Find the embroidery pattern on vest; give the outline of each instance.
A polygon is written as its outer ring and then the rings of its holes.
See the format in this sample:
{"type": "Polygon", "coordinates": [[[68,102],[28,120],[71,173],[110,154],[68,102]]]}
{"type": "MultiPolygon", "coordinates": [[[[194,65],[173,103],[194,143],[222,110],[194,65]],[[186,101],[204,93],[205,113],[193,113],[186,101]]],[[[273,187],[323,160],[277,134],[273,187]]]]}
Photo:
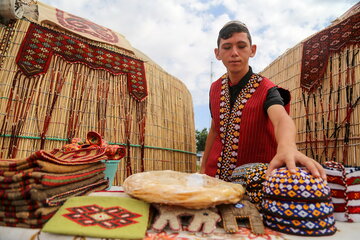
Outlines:
{"type": "Polygon", "coordinates": [[[229,86],[227,74],[222,77],[222,83],[220,97],[220,136],[223,147],[220,157],[218,158],[217,169],[215,177],[225,181],[229,181],[233,171],[236,167],[238,152],[239,137],[240,127],[242,112],[244,108],[246,103],[250,98],[260,84],[263,78],[259,75],[255,74],[252,75],[249,81],[241,91],[238,96],[234,104],[233,108],[230,112],[230,99],[229,86]]]}

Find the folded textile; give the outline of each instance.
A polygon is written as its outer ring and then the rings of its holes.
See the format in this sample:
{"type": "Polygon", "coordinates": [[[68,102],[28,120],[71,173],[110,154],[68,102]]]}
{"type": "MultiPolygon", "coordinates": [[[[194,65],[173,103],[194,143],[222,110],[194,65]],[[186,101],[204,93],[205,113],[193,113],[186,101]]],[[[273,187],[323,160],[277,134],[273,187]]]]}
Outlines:
{"type": "Polygon", "coordinates": [[[8,200],[0,199],[0,211],[16,212],[33,211],[41,207],[54,206],[59,206],[65,202],[68,198],[77,196],[81,196],[89,194],[96,191],[102,191],[108,187],[108,180],[104,179],[101,179],[96,182],[82,187],[58,194],[52,196],[42,201],[36,201],[27,199],[13,200],[8,200]]]}
{"type": "Polygon", "coordinates": [[[77,182],[70,183],[68,184],[55,187],[43,188],[43,186],[38,184],[32,185],[26,185],[25,187],[21,187],[17,189],[0,189],[0,199],[16,200],[25,199],[31,199],[37,201],[43,201],[49,196],[65,192],[74,189],[85,186],[89,184],[93,183],[100,179],[103,179],[105,176],[103,172],[100,172],[87,179],[77,182]]]}
{"type": "Polygon", "coordinates": [[[35,161],[36,159],[34,155],[30,155],[30,157],[22,159],[0,159],[0,171],[17,171],[26,169],[34,167],[36,165],[35,161]]]}
{"type": "Polygon", "coordinates": [[[0,217],[0,226],[22,227],[29,228],[41,228],[45,222],[49,220],[56,212],[59,208],[60,207],[48,207],[44,208],[39,208],[37,211],[29,213],[24,212],[22,213],[17,214],[15,217],[11,216],[4,217],[0,217]],[[27,217],[22,217],[24,216],[29,216],[27,217]]]}
{"type": "Polygon", "coordinates": [[[73,189],[69,191],[57,194],[47,198],[45,201],[47,206],[58,206],[62,204],[68,199],[72,197],[87,195],[93,192],[105,190],[109,185],[109,183],[107,179],[101,179],[96,182],[76,189],[73,189]]]}
{"type": "Polygon", "coordinates": [[[45,204],[42,203],[37,201],[29,201],[29,203],[26,203],[24,199],[23,201],[24,205],[19,205],[1,204],[0,207],[0,211],[17,212],[27,211],[31,211],[39,208],[44,206],[45,204]]]}
{"type": "Polygon", "coordinates": [[[41,207],[34,210],[25,211],[15,212],[4,211],[0,211],[0,218],[8,218],[25,219],[29,218],[34,219],[53,212],[57,210],[60,207],[41,207]]]}
{"type": "Polygon", "coordinates": [[[28,173],[20,173],[15,175],[11,177],[4,178],[0,178],[0,187],[3,189],[12,189],[22,187],[26,185],[35,184],[40,184],[44,187],[48,187],[57,186],[68,184],[74,182],[80,181],[91,177],[94,175],[104,171],[106,167],[104,163],[96,163],[91,165],[87,168],[75,172],[67,173],[52,173],[42,172],[36,171],[28,173]],[[1,180],[3,180],[3,183],[1,183],[1,180]]]}
{"type": "Polygon", "coordinates": [[[55,195],[64,193],[73,190],[88,186],[89,185],[94,183],[101,179],[101,180],[104,179],[105,175],[104,173],[100,173],[98,174],[93,176],[93,177],[77,182],[72,183],[62,186],[45,189],[30,189],[30,191],[31,199],[37,201],[41,201],[45,200],[50,197],[55,195]]]}
{"type": "Polygon", "coordinates": [[[91,196],[78,197],[70,198],[44,226],[42,231],[52,233],[70,235],[94,237],[104,238],[139,239],[144,238],[148,223],[149,215],[149,204],[145,202],[131,198],[91,196]]]}

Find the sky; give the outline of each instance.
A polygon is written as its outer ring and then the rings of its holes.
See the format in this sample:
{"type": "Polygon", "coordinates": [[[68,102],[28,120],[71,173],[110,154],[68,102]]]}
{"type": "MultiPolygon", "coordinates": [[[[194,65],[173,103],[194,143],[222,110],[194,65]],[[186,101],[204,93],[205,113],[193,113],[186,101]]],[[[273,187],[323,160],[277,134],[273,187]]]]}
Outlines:
{"type": "Polygon", "coordinates": [[[210,127],[211,118],[209,112],[209,90],[211,83],[216,80],[226,71],[221,62],[215,59],[214,53],[218,32],[225,23],[231,20],[240,20],[247,25],[252,35],[253,43],[257,45],[257,52],[255,57],[249,60],[254,72],[259,72],[287,50],[291,48],[306,38],[328,26],[337,18],[358,2],[357,0],[41,0],[43,2],[52,6],[89,20],[120,33],[125,36],[132,46],[144,53],[163,68],[167,72],[180,80],[186,85],[192,96],[195,116],[195,129],[200,130],[210,127]]]}

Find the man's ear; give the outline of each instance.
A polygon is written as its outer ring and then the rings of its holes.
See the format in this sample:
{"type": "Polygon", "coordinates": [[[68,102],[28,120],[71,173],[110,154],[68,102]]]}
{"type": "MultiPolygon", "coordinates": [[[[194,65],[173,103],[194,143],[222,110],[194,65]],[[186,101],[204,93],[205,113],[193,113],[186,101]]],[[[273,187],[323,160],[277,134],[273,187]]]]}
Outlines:
{"type": "Polygon", "coordinates": [[[221,60],[221,58],[219,56],[219,50],[220,49],[216,48],[214,50],[215,55],[217,60],[221,60]]]}
{"type": "Polygon", "coordinates": [[[256,53],[257,47],[258,46],[254,44],[252,45],[251,46],[251,52],[252,52],[250,56],[250,57],[254,57],[256,53]]]}

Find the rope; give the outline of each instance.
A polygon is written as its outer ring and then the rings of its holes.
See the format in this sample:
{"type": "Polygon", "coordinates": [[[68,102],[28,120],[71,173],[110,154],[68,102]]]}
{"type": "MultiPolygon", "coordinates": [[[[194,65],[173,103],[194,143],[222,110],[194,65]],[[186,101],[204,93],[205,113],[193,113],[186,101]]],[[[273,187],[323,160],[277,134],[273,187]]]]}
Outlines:
{"type": "MultiPolygon", "coordinates": [[[[196,153],[188,151],[176,149],[159,147],[154,146],[150,146],[144,145],[144,148],[161,150],[165,150],[169,151],[185,153],[193,155],[196,155],[196,153]]],[[[17,138],[28,139],[41,140],[41,137],[27,136],[23,136],[21,135],[15,136],[8,134],[0,134],[0,137],[10,137],[17,138]]],[[[47,137],[44,139],[48,140],[59,141],[68,142],[69,140],[70,139],[59,138],[55,138],[47,137]]],[[[127,144],[123,143],[111,142],[107,142],[111,145],[120,145],[127,146],[127,144]]],[[[130,147],[137,147],[141,148],[142,146],[143,145],[133,144],[129,144],[130,147]]]]}

